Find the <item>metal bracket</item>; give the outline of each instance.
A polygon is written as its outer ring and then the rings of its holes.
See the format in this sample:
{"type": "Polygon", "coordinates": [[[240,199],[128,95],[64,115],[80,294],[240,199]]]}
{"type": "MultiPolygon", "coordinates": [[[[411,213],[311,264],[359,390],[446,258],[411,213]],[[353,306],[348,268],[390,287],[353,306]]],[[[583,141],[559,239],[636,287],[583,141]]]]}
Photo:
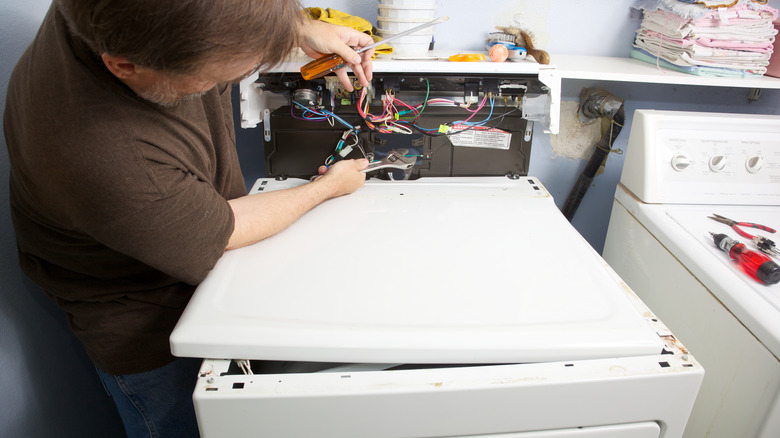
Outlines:
{"type": "Polygon", "coordinates": [[[553,67],[547,66],[539,66],[538,79],[549,88],[549,118],[543,122],[548,133],[555,134],[559,134],[561,103],[560,105],[561,93],[561,73],[553,67]]]}
{"type": "Polygon", "coordinates": [[[267,108],[263,110],[264,136],[264,140],[267,142],[271,141],[270,113],[271,115],[270,109],[267,108]]]}

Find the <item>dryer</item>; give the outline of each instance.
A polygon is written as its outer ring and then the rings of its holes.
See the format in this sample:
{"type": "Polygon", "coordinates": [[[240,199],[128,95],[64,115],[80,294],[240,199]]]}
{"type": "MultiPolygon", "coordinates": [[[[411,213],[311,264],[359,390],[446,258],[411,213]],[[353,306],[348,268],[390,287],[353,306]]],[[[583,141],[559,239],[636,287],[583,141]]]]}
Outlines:
{"type": "MultiPolygon", "coordinates": [[[[202,436],[347,437],[680,437],[705,371],[696,359],[562,216],[542,182],[526,173],[531,137],[523,106],[547,91],[530,75],[518,72],[441,71],[456,64],[424,62],[402,72],[377,61],[373,89],[394,89],[392,96],[409,104],[438,97],[465,106],[472,99],[498,102],[474,112],[471,120],[494,120],[478,129],[461,128],[435,137],[370,130],[363,115],[354,110],[356,95],[331,100],[327,83],[302,84],[294,75],[295,63],[272,77],[253,78],[253,89],[282,96],[281,106],[265,115],[267,178],[258,179],[251,192],[259,195],[308,183],[308,177],[335,154],[371,154],[374,159],[399,150],[416,159],[413,168],[375,174],[355,193],[323,203],[281,233],[249,247],[227,252],[195,293],[171,337],[172,352],[178,356],[204,358],[194,396],[202,436]],[[303,106],[333,113],[322,120],[306,120],[303,106]],[[464,132],[476,134],[468,139],[455,136],[464,132]]],[[[421,127],[439,126],[456,108],[440,108],[415,119],[421,127]]],[[[370,105],[382,106],[382,91],[370,105]]]]}

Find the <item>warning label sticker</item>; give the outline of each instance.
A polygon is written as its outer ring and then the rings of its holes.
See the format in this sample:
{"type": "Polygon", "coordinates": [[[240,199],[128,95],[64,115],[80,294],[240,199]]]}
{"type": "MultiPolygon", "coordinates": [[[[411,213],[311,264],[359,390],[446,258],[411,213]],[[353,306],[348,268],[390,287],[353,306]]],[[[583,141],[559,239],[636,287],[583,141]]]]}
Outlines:
{"type": "Polygon", "coordinates": [[[448,134],[448,138],[454,146],[481,148],[508,150],[510,146],[512,134],[508,132],[495,128],[479,126],[473,126],[457,124],[452,126],[450,131],[455,134],[448,134]]]}

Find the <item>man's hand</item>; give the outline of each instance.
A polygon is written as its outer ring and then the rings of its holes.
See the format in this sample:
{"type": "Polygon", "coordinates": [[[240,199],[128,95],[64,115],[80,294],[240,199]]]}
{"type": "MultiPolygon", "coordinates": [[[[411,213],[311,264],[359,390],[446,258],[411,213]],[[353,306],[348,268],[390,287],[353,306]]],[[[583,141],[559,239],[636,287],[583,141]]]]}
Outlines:
{"type": "MultiPolygon", "coordinates": [[[[353,49],[367,46],[374,43],[373,39],[368,35],[346,26],[340,26],[318,20],[307,20],[304,25],[302,34],[304,38],[300,48],[309,56],[315,59],[331,53],[337,54],[343,58],[354,73],[360,83],[364,86],[368,86],[372,78],[372,57],[375,50],[371,49],[359,54],[353,49]]],[[[353,86],[348,77],[346,69],[342,68],[335,72],[340,81],[348,91],[353,91],[353,86]]]]}
{"type": "Polygon", "coordinates": [[[365,180],[365,173],[359,172],[368,165],[368,160],[364,159],[359,159],[355,160],[344,160],[336,162],[329,167],[323,166],[319,167],[318,171],[319,175],[314,181],[330,185],[330,190],[334,197],[345,195],[353,192],[364,184],[365,180]]]}

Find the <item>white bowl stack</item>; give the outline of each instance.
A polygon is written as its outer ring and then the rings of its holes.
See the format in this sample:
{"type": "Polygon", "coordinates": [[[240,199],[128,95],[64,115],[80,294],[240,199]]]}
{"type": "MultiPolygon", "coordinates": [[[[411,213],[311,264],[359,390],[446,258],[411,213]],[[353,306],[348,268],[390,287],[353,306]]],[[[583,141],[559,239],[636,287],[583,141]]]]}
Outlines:
{"type": "MultiPolygon", "coordinates": [[[[387,38],[435,19],[436,5],[436,0],[379,0],[377,23],[378,35],[383,38],[387,38]]],[[[426,54],[433,39],[435,25],[414,33],[403,36],[387,43],[394,48],[393,54],[400,56],[422,56],[426,54]]]]}

